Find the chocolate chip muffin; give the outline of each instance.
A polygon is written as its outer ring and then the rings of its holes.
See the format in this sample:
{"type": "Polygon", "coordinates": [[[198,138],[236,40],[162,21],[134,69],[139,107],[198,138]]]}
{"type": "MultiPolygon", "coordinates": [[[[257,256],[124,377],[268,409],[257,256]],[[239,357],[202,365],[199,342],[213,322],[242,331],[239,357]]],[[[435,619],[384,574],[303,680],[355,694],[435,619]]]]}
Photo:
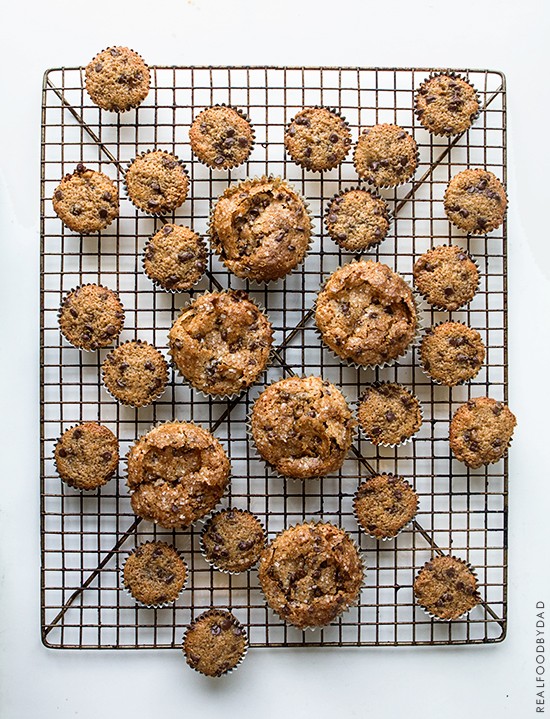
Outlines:
{"type": "Polygon", "coordinates": [[[420,429],[422,421],[422,414],[420,404],[417,398],[402,385],[395,383],[370,384],[362,394],[358,404],[357,417],[361,428],[374,445],[395,446],[407,441],[420,429]]]}
{"type": "Polygon", "coordinates": [[[86,89],[92,101],[102,109],[117,112],[123,112],[139,106],[148,95],[150,84],[150,73],[148,67],[139,55],[126,47],[109,47],[99,53],[87,66],[85,71],[86,79],[86,89]]]}
{"type": "Polygon", "coordinates": [[[258,179],[244,181],[227,189],[216,203],[211,220],[211,235],[212,247],[220,256],[225,266],[240,278],[262,282],[266,282],[283,277],[304,260],[310,241],[312,224],[304,202],[292,187],[280,178],[263,177],[258,179]]]}
{"type": "Polygon", "coordinates": [[[329,523],[303,523],[286,529],[271,542],[262,552],[259,571],[260,583],[268,605],[282,618],[300,629],[328,625],[359,599],[363,577],[363,565],[357,549],[345,531],[329,523]]]}
{"type": "Polygon", "coordinates": [[[359,176],[368,182],[379,187],[392,187],[407,182],[415,172],[417,165],[417,146],[415,140],[401,127],[389,124],[380,124],[365,130],[358,140],[354,154],[354,165],[359,176]]]}
{"type": "Polygon", "coordinates": [[[199,160],[210,167],[216,169],[226,169],[235,167],[246,161],[252,149],[254,142],[254,132],[250,123],[243,113],[231,107],[220,105],[205,109],[195,119],[189,131],[189,137],[192,150],[199,160]]]}
{"type": "Polygon", "coordinates": [[[343,395],[333,384],[318,377],[291,377],[270,385],[257,399],[252,410],[250,425],[253,440],[260,456],[282,475],[302,479],[324,476],[341,468],[353,440],[356,423],[343,395]]]}
{"type": "Polygon", "coordinates": [[[450,181],[444,196],[444,209],[450,221],[457,227],[471,234],[481,234],[486,233],[497,228],[503,223],[507,205],[507,199],[505,191],[502,185],[495,175],[490,171],[478,168],[464,170],[453,177],[450,181]]]}
{"type": "Polygon", "coordinates": [[[172,421],[158,426],[140,438],[127,453],[128,473],[127,484],[130,490],[132,510],[139,516],[168,529],[187,527],[212,510],[222,497],[229,479],[230,463],[220,442],[208,431],[192,423],[172,421]]]}
{"type": "Polygon", "coordinates": [[[169,352],[182,377],[195,388],[209,395],[224,396],[239,393],[254,383],[267,366],[272,343],[272,328],[267,316],[249,299],[246,292],[238,291],[204,293],[183,310],[173,324],[169,334],[169,352]]]}
{"type": "Polygon", "coordinates": [[[440,309],[452,311],[467,304],[473,299],[479,284],[479,272],[476,265],[467,252],[456,246],[440,245],[424,253],[416,262],[413,269],[414,284],[427,301],[435,307],[440,309]]]}
{"type": "Polygon", "coordinates": [[[63,482],[78,489],[93,490],[107,483],[117,470],[119,457],[117,437],[106,427],[92,422],[87,422],[66,431],[57,442],[54,454],[56,468],[63,482]]]}
{"type": "Polygon", "coordinates": [[[449,136],[465,132],[471,125],[479,114],[480,104],[475,90],[471,84],[455,74],[436,74],[424,81],[420,86],[415,97],[415,114],[423,126],[435,135],[444,135],[449,136]]]}
{"type": "Polygon", "coordinates": [[[129,198],[136,207],[150,214],[157,215],[168,213],[181,206],[187,197],[189,182],[186,168],[175,155],[160,150],[146,152],[136,158],[129,166],[125,176],[125,187],[129,198]]]}
{"type": "Polygon", "coordinates": [[[135,407],[148,405],[158,398],[164,391],[168,376],[168,367],[166,361],[161,353],[151,345],[140,340],[126,342],[115,349],[106,356],[102,366],[103,381],[110,394],[118,401],[123,404],[135,407]]]}
{"type": "Polygon", "coordinates": [[[351,146],[351,135],[346,121],[335,112],[323,107],[308,107],[299,112],[291,121],[285,133],[285,148],[295,163],[306,169],[314,171],[321,171],[331,169],[339,165],[348,153],[351,146]]]}
{"type": "Polygon", "coordinates": [[[206,676],[217,677],[227,674],[238,666],[246,654],[248,647],[248,641],[244,627],[240,624],[231,612],[218,609],[212,609],[201,614],[188,628],[183,641],[183,649],[188,665],[206,676]]]}
{"type": "Polygon", "coordinates": [[[242,509],[230,508],[219,512],[212,516],[205,525],[201,537],[201,550],[208,562],[217,569],[230,573],[237,573],[246,571],[256,564],[265,545],[266,537],[261,522],[250,512],[242,509]]]}
{"type": "Polygon", "coordinates": [[[471,379],[479,373],[485,359],[485,347],[478,331],[459,322],[446,322],[427,330],[422,340],[420,348],[420,360],[424,370],[433,380],[447,386],[453,386],[471,379]]]}
{"type": "Polygon", "coordinates": [[[383,474],[368,479],[360,485],[354,497],[354,511],[357,521],[366,533],[378,539],[387,539],[395,537],[416,515],[418,507],[418,498],[416,493],[405,479],[389,474],[383,474]]]}
{"type": "Polygon", "coordinates": [[[348,190],[335,197],[330,204],[325,215],[325,223],[329,234],[334,241],[341,247],[352,252],[362,252],[379,244],[387,235],[390,220],[388,206],[383,199],[370,191],[358,188],[348,190]]]}
{"type": "Polygon", "coordinates": [[[129,554],[125,562],[123,570],[123,582],[125,587],[136,601],[148,607],[157,607],[164,606],[174,601],[185,586],[187,575],[187,568],[185,562],[174,547],[164,542],[156,541],[142,544],[129,554]]]}
{"type": "Polygon", "coordinates": [[[499,461],[505,454],[510,444],[516,423],[516,418],[506,405],[489,397],[477,397],[469,400],[458,408],[452,418],[450,426],[450,448],[457,459],[473,469],[499,461]]]}
{"type": "Polygon", "coordinates": [[[205,245],[201,238],[189,228],[182,226],[168,223],[163,226],[149,241],[145,247],[143,264],[145,273],[158,286],[171,291],[176,292],[188,290],[199,281],[205,271],[207,254],[205,245]]]}
{"type": "Polygon", "coordinates": [[[119,200],[117,187],[109,177],[100,172],[88,169],[81,163],[78,163],[74,172],[66,175],[53,193],[53,209],[66,227],[77,233],[87,235],[104,230],[119,214],[119,200]]]}
{"type": "Polygon", "coordinates": [[[467,563],[455,557],[447,556],[437,556],[426,563],[417,576],[414,585],[414,594],[417,601],[431,616],[445,620],[455,620],[467,613],[482,600],[478,591],[476,577],[467,563]]]}
{"type": "Polygon", "coordinates": [[[331,274],[317,298],[315,320],[324,343],[341,358],[362,366],[376,366],[390,362],[406,352],[414,338],[417,326],[417,313],[412,291],[403,279],[384,264],[368,261],[348,263],[331,274]]]}
{"type": "Polygon", "coordinates": [[[68,293],[62,302],[59,312],[58,319],[61,332],[70,344],[78,348],[86,350],[95,350],[109,345],[115,341],[123,328],[124,318],[124,312],[123,307],[116,293],[108,288],[94,284],[89,284],[77,288],[68,293]]]}

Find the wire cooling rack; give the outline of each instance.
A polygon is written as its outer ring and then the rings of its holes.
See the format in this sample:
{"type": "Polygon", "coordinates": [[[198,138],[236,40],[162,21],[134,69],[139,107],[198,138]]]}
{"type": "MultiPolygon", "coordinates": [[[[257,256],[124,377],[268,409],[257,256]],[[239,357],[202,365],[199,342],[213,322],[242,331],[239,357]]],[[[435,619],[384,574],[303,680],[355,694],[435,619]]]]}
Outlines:
{"type": "Polygon", "coordinates": [[[44,76],[42,119],[41,234],[41,443],[42,639],[47,646],[65,648],[178,648],[187,623],[210,606],[229,607],[247,627],[251,646],[339,645],[344,646],[488,643],[504,639],[506,628],[507,461],[472,471],[451,456],[448,440],[449,421],[455,409],[471,396],[485,395],[507,401],[506,281],[506,225],[488,235],[466,236],[449,224],[441,200],[450,177],[468,167],[486,167],[506,182],[506,121],[504,76],[489,70],[458,70],[478,89],[483,112],[468,132],[452,139],[433,137],[418,124],[413,114],[414,92],[431,69],[154,67],[150,94],[140,108],[120,115],[101,111],[86,96],[83,68],[50,69],[44,76]],[[199,292],[219,288],[246,289],[267,311],[275,329],[276,356],[264,379],[266,384],[289,374],[320,375],[339,386],[352,403],[367,383],[381,379],[406,384],[423,404],[424,423],[412,442],[396,449],[378,448],[359,437],[339,473],[306,482],[274,476],[256,457],[246,435],[246,417],[265,383],[260,383],[236,400],[209,400],[189,389],[175,373],[162,397],[151,406],[137,410],[118,405],[101,386],[100,366],[108,350],[81,353],[60,336],[56,312],[65,293],[85,282],[97,282],[118,291],[127,315],[120,342],[141,337],[166,353],[167,333],[180,308],[199,292]],[[419,147],[419,166],[411,182],[383,193],[394,216],[389,236],[365,257],[386,263],[411,283],[414,260],[433,245],[454,243],[468,250],[479,264],[481,288],[467,309],[451,313],[435,311],[422,301],[423,326],[453,318],[477,328],[486,346],[488,359],[478,376],[466,385],[449,388],[432,383],[420,370],[416,346],[394,366],[374,371],[343,366],[321,345],[314,328],[312,308],[318,288],[332,270],[354,258],[328,238],[322,220],[328,200],[339,190],[359,184],[350,156],[338,168],[321,174],[300,170],[284,153],[284,127],[300,108],[314,104],[337,108],[350,124],[354,143],[362,129],[380,122],[397,123],[414,135],[419,147]],[[366,565],[365,584],[359,604],[325,629],[303,632],[285,624],[264,604],[256,571],[231,576],[213,570],[199,553],[200,524],[185,531],[166,531],[136,517],[131,510],[123,462],[116,477],[95,492],[80,492],[61,483],[52,460],[56,440],[70,425],[96,420],[112,429],[121,441],[121,454],[156,422],[174,419],[194,421],[216,433],[233,463],[231,485],[221,505],[248,508],[262,520],[270,538],[286,526],[309,519],[330,521],[345,527],[363,551],[366,565]],[[213,202],[230,183],[264,173],[284,176],[307,198],[314,218],[315,241],[305,263],[279,282],[258,287],[237,279],[211,255],[206,275],[192,292],[175,295],[154,288],[142,270],[142,247],[163,221],[138,212],[121,192],[121,216],[101,234],[82,237],[64,228],[52,209],[52,194],[60,179],[80,162],[107,174],[120,185],[126,165],[140,152],[154,147],[177,153],[190,172],[190,195],[182,207],[164,220],[190,225],[204,236],[213,202]],[[138,607],[121,585],[120,571],[128,552],[141,542],[160,538],[180,548],[190,568],[189,584],[172,607],[155,610],[138,607]],[[417,571],[433,554],[452,553],[475,567],[483,600],[467,617],[453,622],[434,621],[415,604],[412,587],[417,571]],[[248,162],[232,171],[210,171],[191,154],[187,131],[198,111],[219,102],[244,109],[254,125],[257,141],[248,162]],[[352,511],[352,498],[358,484],[374,472],[391,472],[408,478],[419,495],[419,512],[414,523],[393,540],[380,542],[359,532],[352,511]]]}

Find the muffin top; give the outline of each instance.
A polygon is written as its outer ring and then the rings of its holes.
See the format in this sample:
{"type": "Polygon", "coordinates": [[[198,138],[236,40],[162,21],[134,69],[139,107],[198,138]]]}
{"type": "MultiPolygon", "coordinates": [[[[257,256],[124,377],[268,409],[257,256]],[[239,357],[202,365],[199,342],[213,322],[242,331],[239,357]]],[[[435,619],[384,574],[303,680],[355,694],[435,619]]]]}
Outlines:
{"type": "Polygon", "coordinates": [[[151,345],[140,340],[126,342],[116,348],[106,356],[102,366],[103,381],[110,394],[121,403],[135,407],[145,406],[157,399],[164,391],[168,376],[168,367],[166,361],[161,353],[151,345]]]}
{"type": "Polygon", "coordinates": [[[167,223],[151,238],[145,247],[143,261],[145,273],[154,283],[163,288],[174,292],[188,290],[199,281],[206,268],[206,246],[199,236],[189,228],[174,224],[167,223]]]}
{"type": "Polygon", "coordinates": [[[63,482],[78,489],[93,490],[106,483],[113,475],[117,469],[119,457],[118,448],[119,444],[117,438],[107,427],[91,422],[87,422],[67,430],[57,442],[54,453],[56,468],[63,482]]]}
{"type": "Polygon", "coordinates": [[[351,146],[351,136],[347,123],[335,112],[323,107],[310,107],[302,110],[291,120],[285,134],[285,148],[295,163],[306,169],[314,171],[321,171],[333,168],[340,164],[348,153],[351,146]]]}
{"type": "Polygon", "coordinates": [[[205,525],[201,537],[201,549],[208,562],[220,570],[232,573],[238,573],[248,570],[259,560],[261,552],[265,545],[265,532],[259,520],[249,511],[233,508],[220,511],[212,516],[205,525]]]}
{"type": "Polygon", "coordinates": [[[354,511],[358,522],[366,533],[378,539],[386,539],[395,537],[416,515],[418,506],[418,498],[415,492],[408,482],[402,478],[392,475],[383,474],[370,478],[360,485],[354,497],[354,511]]]}
{"type": "Polygon", "coordinates": [[[150,73],[148,67],[139,55],[126,47],[109,47],[99,53],[87,66],[85,71],[86,79],[86,89],[92,101],[102,109],[117,112],[127,111],[140,105],[148,94],[150,85],[150,73]]]}
{"type": "Polygon", "coordinates": [[[419,573],[414,583],[414,592],[416,600],[430,614],[438,618],[446,620],[454,620],[471,610],[481,600],[477,587],[477,581],[475,575],[464,561],[450,556],[437,556],[426,563],[419,573]]]}
{"type": "Polygon", "coordinates": [[[457,322],[446,322],[427,330],[422,340],[420,348],[420,359],[424,370],[432,379],[446,386],[454,386],[460,383],[471,379],[479,373],[485,359],[485,347],[478,331],[457,322]]]}
{"type": "Polygon", "coordinates": [[[454,75],[438,74],[427,79],[420,85],[415,98],[415,114],[425,128],[436,135],[444,135],[449,136],[464,132],[469,128],[479,113],[479,101],[475,90],[467,81],[454,75]]]}
{"type": "Polygon", "coordinates": [[[245,656],[248,646],[248,641],[244,628],[237,620],[231,612],[218,609],[211,609],[197,617],[188,628],[183,641],[183,651],[189,666],[207,676],[214,677],[219,677],[235,669],[245,656]]]}
{"type": "Polygon", "coordinates": [[[80,234],[88,235],[104,229],[119,215],[119,199],[117,187],[110,178],[103,173],[86,168],[82,163],[78,163],[73,173],[65,175],[53,194],[53,208],[57,215],[68,228],[80,234]]]}
{"type": "Polygon", "coordinates": [[[444,196],[444,209],[449,219],[454,225],[468,233],[475,234],[482,234],[497,228],[503,223],[507,205],[507,198],[504,188],[496,176],[490,171],[478,168],[464,170],[453,177],[450,181],[444,196]]]}
{"type": "Polygon", "coordinates": [[[456,246],[440,245],[424,253],[416,262],[413,269],[414,284],[420,293],[425,297],[428,302],[438,308],[451,311],[458,309],[472,300],[477,290],[479,282],[479,271],[467,252],[456,246]]]}
{"type": "Polygon", "coordinates": [[[161,541],[143,543],[129,554],[124,565],[123,574],[124,585],[134,599],[147,606],[161,606],[174,601],[184,587],[187,577],[187,566],[175,548],[161,541]]]}
{"type": "Polygon", "coordinates": [[[368,386],[362,394],[358,404],[357,417],[361,428],[374,445],[394,446],[406,441],[419,430],[422,422],[422,413],[418,399],[403,386],[396,383],[381,383],[368,386]]]}
{"type": "Polygon", "coordinates": [[[150,214],[164,214],[172,211],[181,206],[187,197],[189,181],[185,167],[175,155],[159,150],[144,153],[136,158],[129,166],[125,176],[125,185],[129,198],[136,207],[150,214]]]}
{"type": "Polygon", "coordinates": [[[330,236],[339,246],[353,252],[361,252],[377,245],[386,237],[389,227],[389,214],[388,207],[385,201],[370,191],[357,188],[348,190],[335,197],[330,204],[325,215],[325,223],[330,236]]]}
{"type": "Polygon", "coordinates": [[[354,165],[359,176],[368,182],[379,187],[392,187],[408,181],[413,175],[417,165],[417,145],[413,138],[401,127],[389,124],[380,124],[365,130],[358,140],[354,154],[354,165]]]}
{"type": "Polygon", "coordinates": [[[93,350],[110,345],[114,342],[122,330],[124,319],[124,312],[123,307],[116,293],[110,289],[94,284],[87,284],[73,290],[63,299],[59,313],[59,321],[60,329],[65,338],[74,346],[86,350],[93,350]]]}
{"type": "Polygon", "coordinates": [[[235,167],[241,164],[249,157],[254,141],[254,132],[248,120],[238,111],[233,108],[225,106],[214,106],[204,110],[196,117],[189,131],[189,137],[192,150],[199,160],[214,169],[225,169],[235,167]]]}

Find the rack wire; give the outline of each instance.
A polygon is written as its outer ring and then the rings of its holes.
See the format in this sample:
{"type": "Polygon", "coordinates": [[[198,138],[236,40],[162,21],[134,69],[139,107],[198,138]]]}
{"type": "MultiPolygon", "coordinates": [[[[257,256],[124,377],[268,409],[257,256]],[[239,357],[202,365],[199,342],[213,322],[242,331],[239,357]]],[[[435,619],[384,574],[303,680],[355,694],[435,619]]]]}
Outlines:
{"type": "Polygon", "coordinates": [[[41,212],[41,578],[42,640],[47,646],[61,648],[176,648],[189,621],[210,606],[229,607],[247,627],[251,646],[339,646],[477,644],[501,641],[506,633],[507,558],[507,460],[473,471],[451,457],[448,440],[449,420],[458,406],[472,396],[487,395],[506,402],[507,398],[506,224],[487,235],[467,236],[450,226],[441,201],[449,178],[466,167],[486,167],[506,183],[506,129],[505,80],[501,72],[458,69],[478,90],[483,110],[470,131],[451,139],[432,136],[414,120],[414,91],[432,69],[229,67],[153,67],[150,95],[139,108],[119,115],[98,109],[86,95],[83,68],[51,69],[44,76],[42,115],[41,212]],[[383,193],[395,218],[387,238],[364,257],[386,263],[411,283],[414,259],[435,244],[456,244],[468,250],[480,266],[480,290],[467,308],[453,313],[437,311],[421,301],[424,326],[452,318],[478,329],[488,350],[485,366],[471,383],[451,388],[432,383],[419,368],[417,346],[392,367],[370,371],[342,365],[319,343],[311,310],[320,285],[335,268],[355,258],[328,238],[322,220],[327,203],[339,190],[359,184],[350,155],[337,169],[315,174],[297,167],[284,153],[284,128],[298,110],[311,104],[337,108],[350,124],[354,142],[363,129],[381,121],[398,124],[416,137],[420,160],[413,181],[383,193]],[[95,492],[81,492],[62,484],[52,460],[56,441],[68,427],[84,421],[99,421],[113,430],[121,444],[121,455],[156,422],[174,419],[194,421],[216,433],[233,463],[231,485],[221,505],[251,509],[265,525],[270,539],[285,526],[309,519],[331,521],[345,528],[363,550],[366,566],[365,584],[359,603],[327,628],[303,632],[283,622],[264,604],[256,570],[231,576],[212,569],[199,552],[200,524],[185,531],[166,531],[133,515],[122,464],[118,475],[95,492]],[[138,212],[122,194],[120,217],[102,233],[83,237],[65,229],[53,211],[51,197],[60,179],[80,162],[105,173],[121,185],[125,167],[139,152],[156,148],[176,153],[190,170],[190,195],[183,206],[163,220],[186,224],[205,237],[211,208],[226,186],[251,175],[282,175],[307,198],[314,218],[315,240],[304,264],[280,281],[261,286],[237,279],[212,254],[204,279],[189,293],[174,294],[156,289],[142,271],[141,256],[145,243],[163,221],[138,212]],[[100,366],[109,349],[85,353],[69,345],[60,335],[56,314],[65,293],[85,282],[97,282],[118,291],[127,314],[120,342],[140,337],[166,353],[167,333],[181,306],[200,292],[218,288],[246,289],[267,310],[275,331],[276,356],[264,380],[234,401],[207,399],[186,386],[175,373],[162,397],[151,406],[137,410],[117,404],[100,384],[100,366]],[[366,383],[383,380],[405,383],[423,404],[424,423],[412,442],[395,449],[374,446],[359,435],[340,472],[308,482],[276,477],[258,459],[247,438],[245,423],[254,401],[266,384],[291,374],[320,375],[339,386],[352,403],[366,383]],[[191,572],[188,586],[170,609],[139,608],[121,585],[120,571],[129,550],[150,539],[167,540],[183,552],[191,572]],[[453,622],[434,621],[415,604],[412,587],[417,571],[432,555],[446,553],[463,558],[476,569],[483,601],[464,618],[453,622]],[[191,154],[187,129],[200,110],[221,102],[245,110],[256,130],[256,144],[247,163],[231,171],[210,171],[191,154]],[[359,483],[375,472],[391,472],[408,478],[420,496],[417,519],[394,540],[380,542],[360,532],[352,513],[352,499],[359,483]]]}

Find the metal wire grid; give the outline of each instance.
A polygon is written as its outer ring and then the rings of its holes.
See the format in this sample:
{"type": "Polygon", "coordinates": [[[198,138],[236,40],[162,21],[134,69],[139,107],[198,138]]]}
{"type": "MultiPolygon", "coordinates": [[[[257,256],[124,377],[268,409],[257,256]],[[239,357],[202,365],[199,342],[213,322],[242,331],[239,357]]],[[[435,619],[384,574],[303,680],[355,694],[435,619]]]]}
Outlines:
{"type": "Polygon", "coordinates": [[[48,70],[44,78],[42,119],[41,238],[41,440],[42,638],[46,646],[68,648],[167,648],[179,646],[186,624],[211,605],[230,607],[247,628],[252,646],[338,645],[343,646],[487,643],[503,640],[506,629],[507,461],[472,471],[452,458],[447,440],[450,416],[470,396],[487,395],[507,401],[506,282],[506,225],[486,236],[465,236],[448,223],[441,202],[449,178],[466,167],[485,166],[506,182],[505,77],[489,70],[462,70],[478,90],[484,108],[470,131],[454,139],[431,137],[413,116],[414,91],[430,69],[152,67],[152,89],[142,107],[119,116],[99,110],[86,96],[82,68],[48,70]],[[337,108],[350,124],[354,142],[363,128],[378,122],[394,122],[415,134],[421,159],[412,182],[383,193],[395,217],[388,238],[366,257],[386,263],[411,282],[414,260],[433,245],[451,242],[467,249],[477,261],[481,276],[480,290],[467,309],[451,313],[435,311],[421,301],[424,327],[453,317],[478,329],[487,347],[487,362],[473,382],[452,389],[434,384],[419,369],[416,347],[392,367],[374,371],[345,366],[320,344],[310,312],[320,284],[338,266],[353,259],[327,236],[322,221],[327,202],[339,190],[359,184],[350,156],[337,169],[320,174],[301,170],[284,154],[283,128],[299,109],[312,104],[337,108]],[[222,505],[248,508],[262,520],[270,538],[289,524],[311,519],[331,521],[346,528],[365,554],[366,572],[360,603],[328,628],[303,632],[285,624],[264,604],[256,571],[230,576],[211,569],[199,552],[200,524],[185,531],[165,531],[135,517],[131,510],[123,471],[96,492],[79,492],[61,483],[52,460],[56,440],[68,427],[86,420],[103,422],[119,436],[122,457],[134,440],[158,422],[175,418],[197,422],[216,433],[232,460],[232,481],[222,505]],[[188,165],[191,181],[189,198],[179,210],[163,220],[187,224],[205,236],[212,203],[230,183],[263,173],[285,176],[307,199],[314,218],[315,240],[305,263],[281,281],[264,286],[250,285],[229,274],[214,255],[204,278],[193,292],[176,295],[155,289],[142,271],[141,254],[146,241],[163,222],[138,212],[121,193],[121,216],[101,234],[83,237],[66,230],[52,209],[51,196],[61,177],[81,162],[121,182],[126,164],[142,151],[158,147],[175,153],[188,165]],[[152,406],[136,410],[118,405],[101,386],[100,366],[108,350],[82,352],[68,345],[58,332],[57,311],[64,293],[85,282],[98,282],[118,291],[127,314],[121,341],[141,337],[166,352],[167,332],[182,305],[199,292],[219,288],[244,288],[266,308],[274,327],[277,353],[263,381],[235,401],[209,400],[187,387],[175,373],[164,395],[152,406]],[[247,438],[246,419],[264,384],[293,373],[320,375],[338,385],[352,403],[366,383],[380,379],[407,384],[423,404],[424,424],[412,442],[396,449],[377,448],[359,436],[340,473],[305,482],[277,477],[259,461],[247,438]],[[155,538],[171,542],[183,552],[190,570],[189,583],[172,608],[153,610],[137,607],[121,585],[120,570],[129,551],[142,542],[155,538]],[[466,618],[453,622],[432,621],[414,602],[412,586],[417,571],[432,555],[449,552],[470,562],[476,570],[483,600],[466,618]],[[238,106],[248,114],[256,130],[256,144],[247,164],[232,171],[211,171],[191,156],[187,129],[200,110],[217,102],[238,106]],[[407,477],[420,496],[417,520],[394,540],[379,542],[359,532],[352,513],[352,497],[359,483],[374,472],[392,472],[407,477]]]}

